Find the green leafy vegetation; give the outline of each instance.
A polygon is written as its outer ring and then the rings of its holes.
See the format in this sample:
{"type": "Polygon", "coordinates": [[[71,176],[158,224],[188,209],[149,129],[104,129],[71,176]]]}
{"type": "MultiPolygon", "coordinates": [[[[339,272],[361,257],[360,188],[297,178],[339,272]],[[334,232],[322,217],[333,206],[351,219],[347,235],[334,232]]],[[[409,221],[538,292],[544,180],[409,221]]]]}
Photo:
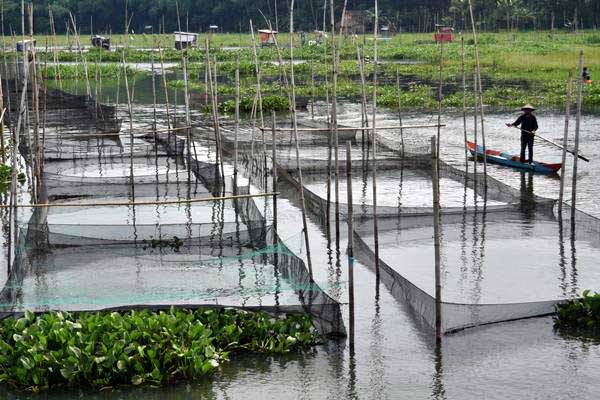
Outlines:
{"type": "Polygon", "coordinates": [[[565,303],[556,305],[556,314],[554,318],[554,325],[558,330],[577,331],[585,333],[600,333],[600,293],[591,294],[590,290],[585,290],[581,299],[571,299],[565,303]]]}
{"type": "Polygon", "coordinates": [[[38,315],[28,312],[21,318],[10,317],[0,322],[0,383],[18,389],[37,392],[58,386],[80,387],[87,386],[98,388],[120,385],[163,384],[180,380],[194,380],[212,372],[234,355],[243,352],[288,353],[317,343],[318,337],[309,315],[289,315],[284,318],[276,318],[264,312],[253,313],[232,309],[200,309],[193,311],[173,308],[168,311],[153,312],[147,310],[123,312],[71,313],[51,312],[38,315]]]}

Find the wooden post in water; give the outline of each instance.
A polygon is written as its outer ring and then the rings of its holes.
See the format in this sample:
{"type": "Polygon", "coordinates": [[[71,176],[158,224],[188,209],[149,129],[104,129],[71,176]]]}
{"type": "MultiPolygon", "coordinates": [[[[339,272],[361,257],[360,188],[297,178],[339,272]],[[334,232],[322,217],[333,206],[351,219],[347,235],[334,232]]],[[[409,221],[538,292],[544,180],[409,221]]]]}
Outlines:
{"type": "Polygon", "coordinates": [[[378,231],[377,208],[377,136],[376,127],[377,105],[377,74],[378,52],[377,40],[378,34],[378,2],[375,0],[375,13],[374,36],[374,60],[373,83],[373,100],[372,104],[373,108],[372,113],[372,144],[373,164],[372,168],[373,202],[373,221],[374,235],[375,257],[375,263],[377,286],[379,285],[379,244],[378,231]]]}
{"type": "Polygon", "coordinates": [[[442,326],[441,273],[440,230],[440,214],[439,181],[439,157],[437,153],[436,137],[432,136],[431,140],[432,156],[432,171],[433,193],[433,213],[434,235],[435,267],[435,322],[436,338],[439,340],[442,336],[442,326]]]}
{"type": "Polygon", "coordinates": [[[565,121],[563,141],[562,161],[563,171],[560,178],[560,186],[558,206],[558,212],[560,217],[562,218],[562,212],[564,197],[564,188],[565,180],[567,147],[568,143],[569,123],[571,108],[572,95],[573,83],[573,78],[572,71],[569,71],[567,87],[566,104],[565,121]]]}
{"type": "Polygon", "coordinates": [[[7,115],[5,110],[3,98],[2,78],[0,74],[0,112],[3,118],[0,119],[0,153],[2,164],[6,164],[6,151],[4,137],[4,119],[7,115]]]}
{"type": "MultiPolygon", "coordinates": [[[[364,51],[362,55],[361,54],[360,48],[357,44],[357,52],[358,62],[361,84],[361,115],[362,113],[361,122],[361,127],[369,127],[367,107],[366,86],[365,70],[364,57],[364,51]]],[[[362,144],[364,147],[365,139],[365,130],[362,130],[361,133],[362,144]]],[[[367,135],[368,138],[368,132],[367,135]]]]}
{"type": "Polygon", "coordinates": [[[575,222],[576,202],[576,189],[577,183],[578,161],[579,148],[580,126],[583,96],[583,69],[584,55],[583,50],[580,50],[579,63],[577,79],[578,84],[577,97],[577,108],[575,132],[575,141],[573,155],[574,153],[573,165],[572,188],[571,209],[572,217],[572,221],[575,222]]]}
{"type": "Polygon", "coordinates": [[[235,83],[236,87],[235,108],[235,118],[234,141],[234,187],[238,186],[237,185],[238,165],[238,140],[240,121],[240,61],[239,56],[236,59],[235,83]]]}
{"type": "Polygon", "coordinates": [[[346,162],[347,184],[347,201],[348,209],[347,213],[348,229],[348,287],[349,309],[350,341],[352,345],[354,341],[354,260],[353,219],[353,203],[352,180],[352,154],[351,141],[346,141],[346,162]]]}
{"type": "Polygon", "coordinates": [[[465,161],[465,169],[468,174],[468,160],[467,137],[467,89],[466,80],[465,57],[465,48],[464,35],[461,31],[461,69],[463,92],[463,131],[464,137],[463,141],[465,161]]]}
{"type": "Polygon", "coordinates": [[[277,150],[276,137],[276,115],[275,111],[272,111],[272,193],[274,193],[273,198],[273,227],[274,245],[276,244],[277,240],[278,217],[277,212],[277,198],[276,194],[278,190],[278,181],[277,158],[276,148],[277,150]]]}

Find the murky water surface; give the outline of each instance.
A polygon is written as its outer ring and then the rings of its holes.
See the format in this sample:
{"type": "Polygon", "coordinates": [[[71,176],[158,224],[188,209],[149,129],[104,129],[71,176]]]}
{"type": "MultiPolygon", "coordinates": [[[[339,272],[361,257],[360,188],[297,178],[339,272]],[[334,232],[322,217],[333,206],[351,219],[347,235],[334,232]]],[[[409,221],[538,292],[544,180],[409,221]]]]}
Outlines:
{"type": "MultiPolygon", "coordinates": [[[[436,346],[433,335],[404,304],[396,300],[367,267],[357,260],[355,264],[355,342],[351,347],[348,340],[328,342],[302,354],[271,357],[259,355],[236,357],[216,374],[199,382],[156,389],[118,389],[112,392],[67,391],[49,394],[44,398],[113,398],[182,399],[195,398],[226,399],[255,397],[289,399],[405,398],[418,399],[501,399],[594,398],[600,387],[596,374],[600,366],[600,343],[559,336],[553,331],[551,318],[539,318],[472,329],[445,337],[440,346],[436,346]]],[[[598,287],[600,279],[596,271],[599,248],[596,237],[591,234],[572,243],[567,234],[562,239],[555,220],[540,216],[529,220],[520,215],[501,215],[482,222],[481,215],[444,226],[442,248],[446,294],[451,298],[465,298],[473,302],[494,300],[526,301],[571,294],[589,286],[598,287]]],[[[316,282],[338,301],[347,302],[347,235],[344,223],[340,225],[339,248],[334,235],[328,236],[316,217],[311,216],[308,227],[316,282]]],[[[382,256],[409,270],[416,280],[429,287],[433,269],[431,227],[413,228],[400,234],[382,232],[382,256]]],[[[408,175],[400,198],[397,177],[383,172],[379,203],[429,205],[430,183],[408,175]]],[[[278,212],[280,236],[297,238],[302,224],[297,191],[282,180],[278,212]]],[[[462,117],[458,114],[447,114],[443,121],[448,125],[442,132],[442,158],[453,165],[464,166],[462,117]]],[[[516,113],[488,114],[486,126],[488,146],[516,153],[519,146],[518,132],[504,128],[502,123],[515,119],[516,113]]],[[[578,187],[578,207],[600,216],[600,207],[595,200],[597,175],[593,161],[589,164],[580,163],[578,187]]],[[[600,117],[584,116],[581,149],[592,161],[599,157],[596,134],[600,117]]],[[[153,274],[151,261],[140,259],[136,270],[106,271],[107,265],[98,259],[97,267],[109,274],[125,274],[118,282],[131,282],[134,286],[153,274]]],[[[541,131],[554,141],[562,136],[562,116],[539,111],[541,131]]],[[[150,122],[152,109],[148,107],[147,82],[138,82],[139,98],[135,110],[137,124],[150,122]]],[[[556,178],[535,175],[532,190],[540,196],[557,197],[558,185],[556,178]]],[[[456,182],[443,179],[442,184],[442,201],[445,205],[460,204],[463,194],[456,182]]],[[[489,165],[489,174],[518,189],[521,183],[520,174],[505,168],[489,165]]],[[[100,218],[82,210],[50,215],[63,221],[84,219],[88,223],[100,223],[100,218]]],[[[360,124],[358,106],[344,105],[339,109],[341,123],[356,126],[360,124]]],[[[407,142],[423,145],[428,143],[433,130],[411,130],[405,132],[407,142]]],[[[560,160],[560,153],[553,148],[537,143],[536,158],[548,161],[560,160]]],[[[107,209],[95,211],[105,221],[127,221],[131,216],[107,209]]],[[[156,289],[175,299],[185,290],[186,282],[156,289]]],[[[371,202],[369,184],[353,182],[356,199],[364,192],[364,201],[371,202]]],[[[405,123],[433,123],[436,117],[406,114],[405,123]]],[[[380,125],[397,123],[397,115],[382,110],[380,125]]],[[[197,151],[208,160],[214,158],[214,153],[199,139],[197,151]]],[[[94,279],[90,271],[82,275],[75,267],[69,280],[94,279]]],[[[50,295],[62,285],[56,280],[39,293],[50,295]]],[[[29,396],[4,390],[0,398],[21,399],[29,396]]],[[[107,284],[97,293],[101,298],[110,288],[120,292],[126,288],[107,284]]],[[[176,261],[174,275],[184,277],[185,265],[176,261]]],[[[314,190],[324,194],[324,184],[309,182],[314,190]]],[[[157,213],[150,212],[142,217],[155,224],[157,213]]],[[[202,207],[197,207],[193,217],[202,218],[202,207]]],[[[391,139],[397,139],[397,133],[381,131],[391,139]]],[[[318,150],[320,160],[326,160],[326,151],[318,150]]],[[[160,215],[169,215],[170,210],[160,210],[160,215]]],[[[80,175],[81,169],[67,172],[80,175]]],[[[206,279],[197,271],[197,280],[206,279]]],[[[114,171],[127,170],[125,164],[114,171]]]]}

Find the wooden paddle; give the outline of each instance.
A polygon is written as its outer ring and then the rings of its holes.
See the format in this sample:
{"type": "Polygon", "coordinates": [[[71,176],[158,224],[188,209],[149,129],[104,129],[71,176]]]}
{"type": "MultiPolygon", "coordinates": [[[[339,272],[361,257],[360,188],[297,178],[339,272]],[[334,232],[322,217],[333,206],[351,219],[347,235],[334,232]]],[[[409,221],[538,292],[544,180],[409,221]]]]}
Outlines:
{"type": "Polygon", "coordinates": [[[509,126],[513,128],[533,135],[539,138],[546,142],[551,144],[557,147],[562,150],[566,150],[569,153],[575,155],[580,159],[584,161],[589,162],[590,160],[584,156],[579,154],[576,154],[572,151],[568,149],[564,149],[563,146],[560,145],[550,140],[543,137],[536,133],[522,129],[518,127],[511,125],[509,126]]]}

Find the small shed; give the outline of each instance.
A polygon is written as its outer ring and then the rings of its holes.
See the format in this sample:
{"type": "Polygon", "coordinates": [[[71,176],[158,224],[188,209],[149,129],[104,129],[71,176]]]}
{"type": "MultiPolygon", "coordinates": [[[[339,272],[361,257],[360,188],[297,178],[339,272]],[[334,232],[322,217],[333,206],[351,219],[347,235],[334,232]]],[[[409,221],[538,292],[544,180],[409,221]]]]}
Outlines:
{"type": "Polygon", "coordinates": [[[16,50],[19,52],[30,51],[34,49],[36,45],[36,41],[34,38],[33,40],[27,39],[28,40],[18,41],[16,45],[16,50]]]}
{"type": "Polygon", "coordinates": [[[436,32],[434,36],[436,44],[437,43],[448,42],[452,42],[454,38],[453,37],[454,28],[450,26],[442,25],[436,25],[436,32]]]}
{"type": "Polygon", "coordinates": [[[179,50],[191,47],[195,47],[197,43],[198,35],[197,33],[185,32],[175,32],[175,49],[179,50]]]}
{"type": "Polygon", "coordinates": [[[144,26],[144,33],[147,34],[152,34],[154,33],[153,26],[154,25],[148,25],[144,26]]]}
{"type": "Polygon", "coordinates": [[[276,36],[278,33],[278,31],[265,29],[260,29],[258,31],[260,42],[262,46],[274,45],[276,42],[276,36]]]}
{"type": "Polygon", "coordinates": [[[110,50],[110,38],[108,38],[98,35],[96,35],[91,38],[91,43],[93,47],[102,48],[106,50],[110,50]]]}
{"type": "Polygon", "coordinates": [[[217,33],[219,28],[218,25],[216,25],[212,24],[214,25],[209,25],[208,32],[211,33],[217,33]]]}

